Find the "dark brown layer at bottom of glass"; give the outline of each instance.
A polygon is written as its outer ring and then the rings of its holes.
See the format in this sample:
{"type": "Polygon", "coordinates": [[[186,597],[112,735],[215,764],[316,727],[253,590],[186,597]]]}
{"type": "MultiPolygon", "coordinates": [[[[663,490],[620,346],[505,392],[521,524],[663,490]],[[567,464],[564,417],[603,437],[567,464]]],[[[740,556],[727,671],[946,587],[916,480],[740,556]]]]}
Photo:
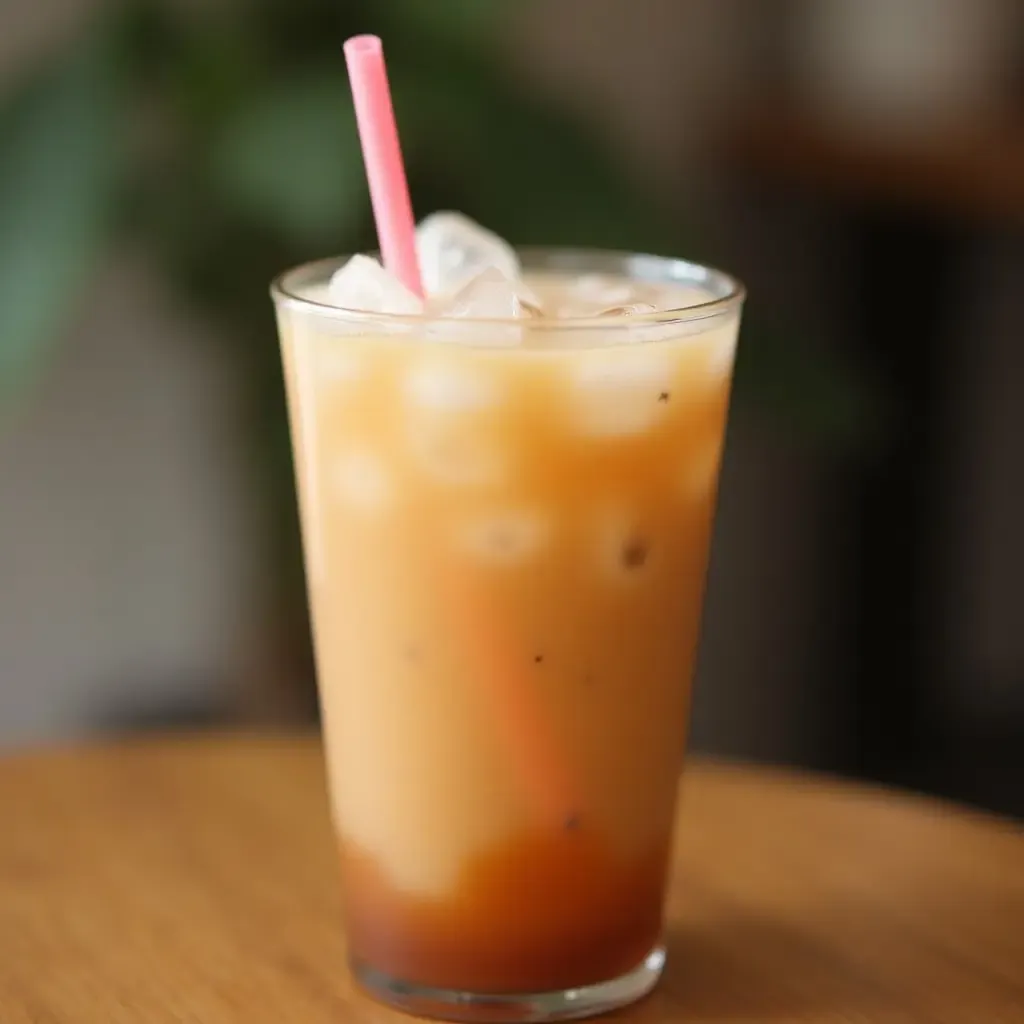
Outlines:
{"type": "Polygon", "coordinates": [[[411,984],[476,993],[538,993],[601,983],[634,969],[658,942],[661,930],[668,840],[642,856],[625,862],[610,855],[603,843],[581,826],[553,834],[522,837],[471,862],[451,894],[434,900],[395,889],[370,856],[343,841],[342,856],[350,955],[356,960],[391,977],[411,984]]]}

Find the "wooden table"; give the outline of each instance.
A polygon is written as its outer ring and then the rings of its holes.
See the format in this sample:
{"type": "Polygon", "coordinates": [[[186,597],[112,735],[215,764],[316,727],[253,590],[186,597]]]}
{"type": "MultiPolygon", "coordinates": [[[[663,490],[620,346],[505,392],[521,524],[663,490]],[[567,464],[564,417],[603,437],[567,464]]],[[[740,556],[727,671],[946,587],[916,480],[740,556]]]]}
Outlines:
{"type": "MultiPolygon", "coordinates": [[[[334,847],[329,832],[318,747],[308,739],[223,737],[53,751],[0,758],[0,1021],[4,1024],[329,1024],[407,1019],[368,1002],[353,989],[345,971],[334,847]]],[[[1002,821],[899,795],[783,772],[695,762],[685,776],[671,917],[670,966],[656,995],[619,1017],[649,1024],[664,1022],[843,1022],[985,1024],[1024,1021],[1024,831],[1002,821]]]]}

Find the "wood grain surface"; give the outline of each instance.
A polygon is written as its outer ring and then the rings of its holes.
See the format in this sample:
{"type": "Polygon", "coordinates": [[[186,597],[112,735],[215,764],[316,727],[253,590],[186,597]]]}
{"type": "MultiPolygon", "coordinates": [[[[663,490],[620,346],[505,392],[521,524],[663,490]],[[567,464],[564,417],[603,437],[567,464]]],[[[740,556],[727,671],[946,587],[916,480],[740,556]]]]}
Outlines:
{"type": "MultiPolygon", "coordinates": [[[[16,755],[0,759],[0,1023],[5,1024],[329,1024],[407,1020],[361,997],[346,976],[334,847],[329,830],[319,751],[313,739],[234,737],[147,742],[16,755]]],[[[784,772],[694,762],[685,775],[670,916],[670,966],[656,995],[616,1018],[656,1024],[663,1022],[832,1022],[988,1024],[1024,1021],[1024,832],[1012,824],[922,800],[784,772]]]]}

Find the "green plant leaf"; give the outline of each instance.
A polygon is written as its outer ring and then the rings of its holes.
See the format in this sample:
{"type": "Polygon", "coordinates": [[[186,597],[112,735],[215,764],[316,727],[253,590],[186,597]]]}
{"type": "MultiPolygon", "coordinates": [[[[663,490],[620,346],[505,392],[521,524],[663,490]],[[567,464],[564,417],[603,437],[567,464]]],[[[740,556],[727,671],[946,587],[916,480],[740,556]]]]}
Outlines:
{"type": "Polygon", "coordinates": [[[501,19],[507,14],[510,5],[508,0],[379,0],[378,14],[390,28],[387,38],[394,34],[418,40],[420,46],[424,45],[424,39],[439,39],[476,44],[494,37],[499,29],[501,19]]]}
{"type": "Polygon", "coordinates": [[[247,102],[227,121],[213,148],[211,168],[213,184],[225,205],[254,223],[280,233],[288,242],[313,248],[348,235],[362,219],[368,204],[365,177],[348,86],[343,73],[321,73],[298,80],[272,83],[247,102]]]}
{"type": "Polygon", "coordinates": [[[607,147],[573,117],[545,99],[525,92],[479,54],[446,51],[443,58],[408,59],[393,70],[396,111],[401,121],[404,144],[415,165],[432,178],[454,183],[467,212],[516,243],[588,245],[675,250],[679,247],[678,228],[673,233],[663,215],[614,163],[607,147]]]}
{"type": "Polygon", "coordinates": [[[119,163],[117,125],[118,94],[112,52],[95,36],[49,67],[9,100],[0,113],[0,403],[26,384],[50,352],[65,316],[96,264],[109,230],[113,188],[119,163]]]}

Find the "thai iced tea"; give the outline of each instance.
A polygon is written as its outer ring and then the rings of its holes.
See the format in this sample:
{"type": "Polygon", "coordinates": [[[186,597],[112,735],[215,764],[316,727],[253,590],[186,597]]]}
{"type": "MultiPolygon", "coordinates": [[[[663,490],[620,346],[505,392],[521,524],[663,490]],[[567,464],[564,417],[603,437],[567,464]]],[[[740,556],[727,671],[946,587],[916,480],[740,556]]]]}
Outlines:
{"type": "MultiPolygon", "coordinates": [[[[291,415],[332,800],[344,880],[349,951],[357,975],[370,986],[481,997],[585,989],[643,969],[660,945],[664,889],[739,312],[740,297],[731,280],[685,263],[648,260],[637,265],[658,279],[660,313],[644,303],[583,320],[547,315],[505,324],[349,313],[326,305],[322,286],[334,266],[312,266],[281,279],[276,293],[291,415]]],[[[591,280],[579,255],[569,272],[563,258],[527,276],[533,294],[551,311],[591,280]]],[[[610,265],[623,274],[636,263],[594,255],[606,277],[610,265]]]]}

